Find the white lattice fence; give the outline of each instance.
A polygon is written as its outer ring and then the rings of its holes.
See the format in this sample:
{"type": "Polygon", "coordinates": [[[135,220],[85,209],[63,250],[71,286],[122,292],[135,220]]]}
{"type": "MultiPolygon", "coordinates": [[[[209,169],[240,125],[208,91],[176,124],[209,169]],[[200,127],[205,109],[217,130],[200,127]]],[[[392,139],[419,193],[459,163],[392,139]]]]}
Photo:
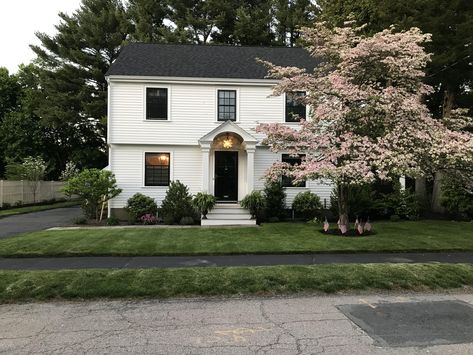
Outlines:
{"type": "Polygon", "coordinates": [[[22,204],[28,204],[47,200],[64,198],[65,196],[64,191],[63,193],[64,182],[52,181],[40,181],[36,188],[36,197],[33,191],[33,185],[28,181],[18,181],[0,180],[0,208],[6,203],[13,205],[21,203],[22,204]]]}

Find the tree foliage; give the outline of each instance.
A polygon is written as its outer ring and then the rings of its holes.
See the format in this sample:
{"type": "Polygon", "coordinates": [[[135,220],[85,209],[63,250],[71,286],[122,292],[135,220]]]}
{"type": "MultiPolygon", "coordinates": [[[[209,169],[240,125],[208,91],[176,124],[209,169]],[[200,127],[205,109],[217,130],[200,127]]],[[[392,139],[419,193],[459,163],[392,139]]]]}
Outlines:
{"type": "Polygon", "coordinates": [[[349,26],[332,28],[320,23],[304,31],[304,39],[311,54],[322,59],[323,63],[311,73],[296,67],[280,67],[266,62],[271,78],[281,79],[272,92],[277,95],[287,92],[305,90],[307,94],[304,101],[312,107],[310,119],[301,122],[300,129],[294,129],[281,124],[262,124],[257,130],[267,135],[266,143],[270,145],[273,151],[287,151],[294,155],[304,151],[306,155],[301,165],[291,166],[285,163],[276,163],[268,174],[270,178],[275,179],[282,175],[292,176],[298,181],[323,177],[330,177],[337,184],[339,209],[342,224],[348,223],[347,197],[349,185],[372,182],[376,179],[387,180],[399,175],[422,176],[440,167],[454,167],[473,160],[473,143],[468,134],[448,129],[441,121],[435,120],[422,100],[423,96],[432,92],[432,88],[423,82],[425,68],[430,58],[421,45],[430,40],[430,36],[414,28],[399,33],[392,28],[365,37],[359,32],[363,29],[349,26]]]}

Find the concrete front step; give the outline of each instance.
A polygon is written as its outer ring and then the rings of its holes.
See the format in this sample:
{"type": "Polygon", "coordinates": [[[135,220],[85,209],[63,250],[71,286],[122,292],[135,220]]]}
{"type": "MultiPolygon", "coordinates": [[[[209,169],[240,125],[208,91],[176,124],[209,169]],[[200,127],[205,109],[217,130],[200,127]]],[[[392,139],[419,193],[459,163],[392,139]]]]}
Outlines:
{"type": "Polygon", "coordinates": [[[241,219],[237,220],[233,219],[205,219],[201,220],[201,225],[204,226],[231,226],[246,225],[250,226],[252,225],[256,225],[256,220],[252,219],[244,220],[246,219],[241,219]]]}
{"type": "Polygon", "coordinates": [[[242,208],[231,208],[233,209],[228,208],[224,209],[219,208],[215,209],[212,209],[207,215],[209,216],[221,214],[225,214],[242,215],[246,215],[250,213],[246,210],[242,208]]]}
{"type": "Polygon", "coordinates": [[[207,219],[226,219],[237,220],[241,219],[244,220],[251,219],[251,215],[247,213],[236,213],[238,214],[230,213],[216,213],[214,214],[207,214],[207,219]]]}

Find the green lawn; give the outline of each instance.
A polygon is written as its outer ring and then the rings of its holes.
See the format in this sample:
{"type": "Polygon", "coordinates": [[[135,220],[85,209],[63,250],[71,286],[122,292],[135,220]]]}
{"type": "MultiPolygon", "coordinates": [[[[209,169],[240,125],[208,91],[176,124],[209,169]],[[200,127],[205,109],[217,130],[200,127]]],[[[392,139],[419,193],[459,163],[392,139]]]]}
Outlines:
{"type": "Polygon", "coordinates": [[[26,213],[43,211],[52,209],[68,207],[79,205],[79,201],[65,201],[63,202],[59,202],[51,204],[40,205],[34,206],[21,207],[3,210],[0,210],[0,218],[3,217],[20,214],[24,214],[26,213]]]}
{"type": "Polygon", "coordinates": [[[200,268],[126,270],[102,270],[26,271],[0,271],[0,303],[36,300],[61,299],[132,298],[152,297],[157,298],[228,295],[262,295],[285,294],[303,292],[316,292],[331,293],[340,291],[379,290],[403,290],[420,291],[469,287],[473,286],[473,264],[355,264],[346,265],[290,266],[256,267],[200,268]]]}
{"type": "Polygon", "coordinates": [[[261,253],[357,252],[406,251],[473,251],[473,223],[444,221],[419,221],[415,222],[386,222],[374,223],[376,235],[365,237],[351,238],[325,235],[318,232],[318,227],[308,224],[283,223],[267,224],[259,228],[201,228],[187,229],[169,228],[147,229],[89,229],[58,231],[45,231],[27,234],[21,236],[0,240],[0,256],[9,257],[46,256],[124,255],[211,255],[261,253]]]}

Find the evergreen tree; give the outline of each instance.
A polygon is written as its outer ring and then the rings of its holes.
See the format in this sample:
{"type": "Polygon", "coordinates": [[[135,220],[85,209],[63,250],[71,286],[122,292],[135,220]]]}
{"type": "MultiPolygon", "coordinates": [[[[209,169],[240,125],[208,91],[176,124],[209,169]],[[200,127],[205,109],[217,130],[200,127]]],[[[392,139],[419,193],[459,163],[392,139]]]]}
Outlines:
{"type": "Polygon", "coordinates": [[[168,17],[168,13],[167,2],[163,1],[147,0],[129,0],[127,11],[129,17],[133,25],[131,36],[136,41],[149,43],[158,42],[166,42],[173,41],[173,36],[172,29],[164,24],[164,20],[168,17]]]}
{"type": "Polygon", "coordinates": [[[274,42],[275,36],[273,29],[273,19],[272,2],[269,0],[259,0],[251,2],[247,2],[236,11],[235,29],[234,32],[235,43],[243,45],[260,45],[265,46],[270,45],[274,42]]]}
{"type": "Polygon", "coordinates": [[[310,0],[274,0],[274,15],[276,24],[275,28],[277,37],[277,43],[281,45],[286,45],[292,47],[296,45],[296,43],[300,36],[300,28],[304,26],[309,26],[314,20],[318,10],[315,4],[310,0]]]}
{"type": "Polygon", "coordinates": [[[121,47],[127,38],[131,28],[122,3],[118,0],[83,0],[80,8],[71,16],[60,12],[61,22],[56,27],[58,32],[54,37],[41,32],[36,34],[41,42],[41,46],[31,46],[38,57],[37,61],[41,69],[39,73],[40,89],[37,94],[37,108],[36,112],[46,125],[55,129],[59,136],[56,140],[58,149],[69,155],[62,160],[62,166],[68,160],[82,161],[84,165],[103,167],[106,161],[105,130],[107,87],[105,75],[110,65],[117,57],[121,47]]]}

